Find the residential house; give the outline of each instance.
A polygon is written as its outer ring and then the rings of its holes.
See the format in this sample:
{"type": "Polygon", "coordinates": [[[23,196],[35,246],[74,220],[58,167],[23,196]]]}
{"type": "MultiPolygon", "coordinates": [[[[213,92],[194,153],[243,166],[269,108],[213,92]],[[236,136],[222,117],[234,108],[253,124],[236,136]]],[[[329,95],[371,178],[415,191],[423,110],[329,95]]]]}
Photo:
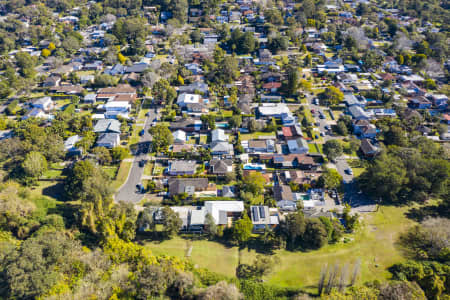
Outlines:
{"type": "Polygon", "coordinates": [[[362,153],[367,157],[374,157],[379,151],[378,147],[374,146],[370,140],[368,139],[362,139],[361,142],[360,148],[362,153]]]}
{"type": "Polygon", "coordinates": [[[191,132],[200,131],[202,126],[202,124],[201,120],[191,119],[193,118],[189,118],[187,119],[183,119],[176,121],[170,123],[169,128],[170,130],[174,131],[178,130],[182,130],[186,132],[191,132]]]}
{"type": "Polygon", "coordinates": [[[168,174],[172,176],[185,175],[194,175],[196,171],[196,162],[194,161],[177,160],[169,163],[168,174]]]}
{"type": "Polygon", "coordinates": [[[228,142],[229,140],[229,139],[228,135],[226,135],[224,130],[222,129],[215,129],[211,131],[211,141],[214,142],[228,142]]]}
{"type": "Polygon", "coordinates": [[[236,196],[236,190],[234,186],[223,186],[221,191],[220,192],[220,196],[222,197],[231,198],[235,198],[236,196]]]}
{"type": "Polygon", "coordinates": [[[263,103],[262,105],[258,107],[258,111],[261,117],[266,118],[270,118],[274,117],[277,118],[281,118],[283,114],[291,114],[291,113],[287,105],[283,103],[263,103]]]}
{"type": "Polygon", "coordinates": [[[306,140],[302,138],[296,138],[298,139],[289,140],[288,139],[287,144],[289,151],[289,153],[296,154],[304,154],[309,152],[309,146],[306,140]]]}
{"type": "Polygon", "coordinates": [[[366,138],[371,139],[376,137],[377,131],[376,126],[372,124],[367,120],[363,119],[359,120],[354,120],[353,123],[354,134],[359,136],[362,138],[366,138]]]}
{"type": "Polygon", "coordinates": [[[38,108],[34,108],[30,110],[22,117],[22,120],[25,120],[29,118],[36,118],[47,119],[47,120],[51,119],[51,116],[45,113],[42,109],[38,108]]]}
{"type": "Polygon", "coordinates": [[[120,135],[119,133],[107,132],[100,134],[100,135],[96,143],[96,147],[104,147],[110,149],[111,149],[120,145],[120,135]]]}
{"type": "Polygon", "coordinates": [[[243,201],[205,201],[205,207],[207,211],[212,217],[217,225],[224,225],[228,227],[232,225],[235,221],[239,219],[244,211],[244,205],[243,201]]]}
{"type": "Polygon", "coordinates": [[[291,189],[290,186],[286,185],[276,185],[273,187],[274,199],[277,201],[294,201],[294,197],[291,189]]]}
{"type": "Polygon", "coordinates": [[[59,86],[61,82],[61,78],[58,76],[49,76],[43,81],[42,86],[45,87],[55,87],[59,86]]]}
{"type": "Polygon", "coordinates": [[[215,175],[223,176],[233,171],[233,161],[230,159],[222,159],[214,158],[210,161],[209,165],[211,173],[215,175]]]}
{"type": "Polygon", "coordinates": [[[77,155],[81,155],[82,153],[82,149],[76,147],[76,143],[77,143],[82,140],[82,137],[78,136],[80,135],[75,135],[66,139],[66,141],[64,141],[64,146],[65,150],[69,156],[77,155]]]}
{"type": "Polygon", "coordinates": [[[149,66],[147,63],[143,62],[138,62],[140,63],[136,63],[130,66],[125,67],[125,73],[135,73],[139,74],[144,72],[149,66]]]}
{"type": "Polygon", "coordinates": [[[82,95],[85,90],[82,86],[78,85],[66,85],[62,86],[52,87],[50,90],[55,93],[70,95],[82,95]]]}
{"type": "Polygon", "coordinates": [[[364,119],[366,120],[370,119],[369,115],[367,113],[364,109],[359,106],[352,106],[348,108],[349,113],[354,120],[360,120],[364,119]]]}
{"type": "Polygon", "coordinates": [[[197,191],[205,191],[208,187],[208,178],[175,178],[173,177],[168,179],[169,192],[169,196],[173,196],[185,193],[191,196],[197,191]]]}
{"type": "Polygon", "coordinates": [[[198,93],[202,93],[203,95],[207,95],[208,93],[208,84],[207,84],[203,82],[197,82],[199,81],[187,85],[181,86],[178,88],[178,92],[180,93],[193,94],[198,93]]]}
{"type": "Polygon", "coordinates": [[[344,101],[347,106],[348,107],[356,105],[357,106],[364,107],[367,103],[366,99],[362,96],[356,96],[353,94],[345,94],[344,97],[344,101]]]}
{"type": "Polygon", "coordinates": [[[447,108],[448,98],[446,95],[442,94],[434,94],[430,97],[433,104],[433,105],[439,109],[443,109],[447,108]]]}
{"type": "Polygon", "coordinates": [[[251,206],[250,208],[251,218],[253,226],[253,232],[264,232],[267,227],[271,229],[275,227],[279,224],[279,218],[277,209],[272,209],[267,206],[251,206]]]}
{"type": "Polygon", "coordinates": [[[95,76],[93,75],[84,75],[80,77],[80,83],[82,84],[86,84],[94,82],[95,76]]]}
{"type": "Polygon", "coordinates": [[[418,109],[430,109],[432,105],[431,101],[426,98],[423,96],[418,96],[420,97],[416,97],[410,100],[410,102],[408,103],[411,108],[418,109]]]}
{"type": "Polygon", "coordinates": [[[286,126],[282,127],[282,134],[283,138],[287,141],[288,140],[296,139],[303,136],[303,134],[300,125],[296,124],[298,125],[290,126],[286,126]]]}
{"type": "Polygon", "coordinates": [[[182,108],[187,106],[187,104],[199,104],[201,100],[201,96],[196,94],[191,94],[183,93],[178,96],[177,101],[178,106],[182,108]]]}
{"type": "Polygon", "coordinates": [[[102,106],[105,111],[105,117],[108,118],[114,118],[121,117],[127,119],[129,118],[129,113],[131,109],[131,106],[129,102],[125,101],[108,101],[107,103],[102,106]]]}
{"type": "Polygon", "coordinates": [[[46,97],[42,97],[36,100],[32,103],[32,107],[35,108],[37,108],[43,110],[44,112],[48,112],[52,110],[54,107],[54,103],[51,98],[52,97],[47,96],[46,97]]]}
{"type": "Polygon", "coordinates": [[[233,155],[234,152],[233,147],[234,146],[227,142],[211,142],[210,146],[211,154],[214,155],[233,155]]]}
{"type": "Polygon", "coordinates": [[[274,140],[266,139],[262,139],[260,140],[254,140],[244,141],[242,142],[244,147],[248,153],[274,153],[275,151],[275,144],[274,140]]]}
{"type": "Polygon", "coordinates": [[[98,120],[93,129],[95,133],[121,133],[121,124],[118,120],[112,119],[102,119],[98,120]]]}
{"type": "Polygon", "coordinates": [[[184,144],[186,141],[186,134],[185,132],[181,130],[178,130],[172,133],[173,137],[173,140],[174,144],[184,144]]]}
{"type": "Polygon", "coordinates": [[[96,96],[98,96],[94,93],[90,93],[90,94],[85,95],[83,99],[83,102],[89,104],[95,104],[96,102],[96,96]]]}

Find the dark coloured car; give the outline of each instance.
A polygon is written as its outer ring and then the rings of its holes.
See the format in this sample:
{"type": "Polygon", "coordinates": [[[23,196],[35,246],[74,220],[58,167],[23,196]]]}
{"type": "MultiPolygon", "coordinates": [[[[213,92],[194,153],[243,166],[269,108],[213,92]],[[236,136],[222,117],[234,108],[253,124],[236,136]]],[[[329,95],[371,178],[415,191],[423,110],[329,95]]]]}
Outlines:
{"type": "Polygon", "coordinates": [[[146,160],[142,160],[140,161],[139,162],[139,167],[142,167],[140,168],[144,167],[146,162],[144,161],[146,160]]]}
{"type": "Polygon", "coordinates": [[[143,136],[145,134],[145,130],[143,129],[139,132],[139,136],[143,136]]]}

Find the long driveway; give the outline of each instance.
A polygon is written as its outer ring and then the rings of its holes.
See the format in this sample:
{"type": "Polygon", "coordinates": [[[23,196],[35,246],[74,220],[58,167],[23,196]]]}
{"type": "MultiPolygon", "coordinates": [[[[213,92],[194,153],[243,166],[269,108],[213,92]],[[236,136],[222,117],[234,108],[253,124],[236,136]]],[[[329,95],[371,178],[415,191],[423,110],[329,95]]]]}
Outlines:
{"type": "Polygon", "coordinates": [[[150,128],[152,122],[157,116],[153,109],[150,108],[148,118],[147,116],[145,120],[144,127],[145,133],[140,139],[136,149],[140,149],[139,154],[134,155],[133,163],[126,182],[118,191],[115,196],[115,201],[122,201],[134,203],[139,202],[143,197],[145,195],[137,191],[137,185],[141,183],[141,179],[145,168],[139,166],[139,162],[144,159],[148,160],[148,155],[143,153],[142,151],[146,146],[147,148],[151,145],[152,137],[147,130],[150,128]]]}

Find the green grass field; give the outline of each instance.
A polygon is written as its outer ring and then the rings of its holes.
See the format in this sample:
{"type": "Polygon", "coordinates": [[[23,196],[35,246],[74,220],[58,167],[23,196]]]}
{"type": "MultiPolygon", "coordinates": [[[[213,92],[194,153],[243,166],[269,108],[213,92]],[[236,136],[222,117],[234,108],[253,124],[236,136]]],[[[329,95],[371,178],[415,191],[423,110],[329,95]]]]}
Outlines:
{"type": "Polygon", "coordinates": [[[257,139],[261,136],[275,136],[276,134],[276,132],[253,132],[255,133],[241,134],[241,140],[246,140],[257,139]]]}
{"type": "MultiPolygon", "coordinates": [[[[317,282],[321,270],[325,265],[332,266],[337,263],[341,268],[347,264],[350,274],[357,260],[361,263],[359,283],[376,280],[383,280],[389,277],[388,267],[403,259],[394,245],[399,233],[407,229],[413,222],[405,217],[404,213],[410,208],[406,207],[391,207],[383,206],[376,213],[365,215],[360,228],[355,234],[347,235],[349,242],[326,246],[319,250],[308,252],[291,252],[283,250],[274,252],[279,260],[273,272],[264,279],[277,286],[300,288],[315,292],[317,282]]],[[[150,242],[146,244],[155,254],[165,254],[184,258],[188,248],[192,245],[191,259],[194,264],[228,276],[234,276],[238,261],[239,254],[243,263],[251,263],[256,255],[254,250],[243,249],[240,253],[237,247],[228,248],[218,243],[200,240],[188,241],[179,237],[160,243],[150,242]]]]}
{"type": "Polygon", "coordinates": [[[113,188],[116,190],[120,188],[122,184],[124,184],[127,179],[129,171],[132,165],[132,162],[122,161],[120,165],[119,170],[115,179],[113,182],[113,188]]]}

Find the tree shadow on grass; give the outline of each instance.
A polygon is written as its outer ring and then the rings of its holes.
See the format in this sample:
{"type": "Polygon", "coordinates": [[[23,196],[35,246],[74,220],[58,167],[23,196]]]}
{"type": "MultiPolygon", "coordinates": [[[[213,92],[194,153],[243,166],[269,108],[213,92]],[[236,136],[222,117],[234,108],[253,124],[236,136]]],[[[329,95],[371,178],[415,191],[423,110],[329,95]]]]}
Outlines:
{"type": "Polygon", "coordinates": [[[64,201],[64,186],[63,182],[57,182],[56,184],[43,188],[42,193],[45,196],[55,199],[59,201],[64,201]]]}
{"type": "Polygon", "coordinates": [[[448,218],[450,217],[450,213],[448,209],[449,208],[442,204],[437,204],[439,205],[430,205],[417,208],[416,207],[412,208],[407,212],[405,214],[407,218],[420,222],[430,217],[432,218],[443,217],[448,218]]]}

